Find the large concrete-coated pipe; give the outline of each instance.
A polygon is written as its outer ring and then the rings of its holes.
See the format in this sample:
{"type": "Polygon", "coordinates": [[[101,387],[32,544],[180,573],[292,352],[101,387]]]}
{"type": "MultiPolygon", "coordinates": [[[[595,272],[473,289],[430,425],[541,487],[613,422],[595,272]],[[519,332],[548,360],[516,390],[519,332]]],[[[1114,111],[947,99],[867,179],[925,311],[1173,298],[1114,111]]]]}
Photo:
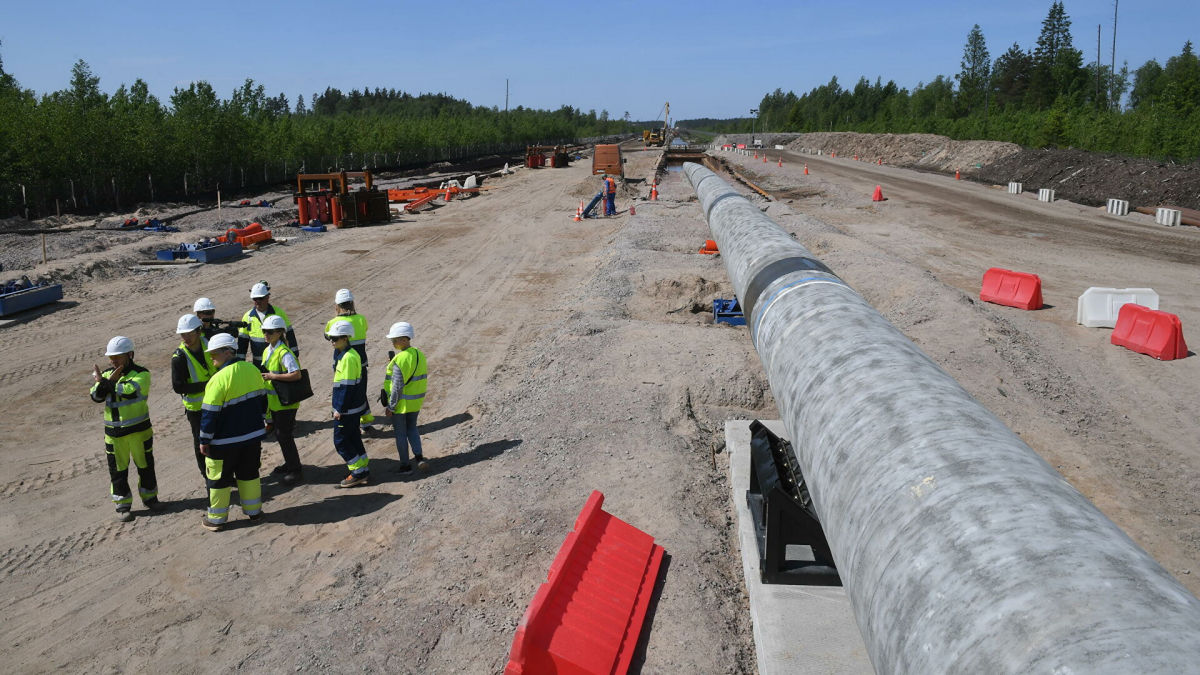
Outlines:
{"type": "MultiPolygon", "coordinates": [[[[799,243],[707,168],[689,162],[683,167],[696,192],[745,313],[749,329],[810,490],[874,667],[880,673],[1183,673],[1200,671],[1200,602],[1007,427],[799,243]]],[[[797,617],[796,641],[804,641],[803,617],[797,617]]]]}

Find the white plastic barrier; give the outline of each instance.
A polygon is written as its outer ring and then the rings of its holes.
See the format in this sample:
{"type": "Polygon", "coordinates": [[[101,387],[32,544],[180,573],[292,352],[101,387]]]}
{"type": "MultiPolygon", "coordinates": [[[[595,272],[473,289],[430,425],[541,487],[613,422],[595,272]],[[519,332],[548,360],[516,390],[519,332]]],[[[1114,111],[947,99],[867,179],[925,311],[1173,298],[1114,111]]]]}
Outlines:
{"type": "Polygon", "coordinates": [[[1042,202],[1053,202],[1055,198],[1055,191],[1051,189],[1047,189],[1043,188],[1038,190],[1038,200],[1042,202]]]}
{"type": "Polygon", "coordinates": [[[1151,288],[1127,288],[1123,289],[1094,287],[1090,287],[1079,297],[1077,307],[1077,323],[1089,327],[1115,327],[1120,308],[1127,303],[1133,303],[1157,310],[1159,305],[1159,295],[1151,288]]]}
{"type": "Polygon", "coordinates": [[[776,144],[775,146],[774,144],[774,149],[779,150],[785,150],[785,146],[783,145],[776,144]]]}
{"type": "Polygon", "coordinates": [[[1162,225],[1171,226],[1180,226],[1182,213],[1180,210],[1164,208],[1156,208],[1155,222],[1162,225]]]}
{"type": "Polygon", "coordinates": [[[1007,188],[1008,194],[1021,194],[1023,191],[1023,184],[1016,182],[1009,182],[1007,188]]]}
{"type": "Polygon", "coordinates": [[[1107,213],[1114,215],[1123,216],[1128,215],[1129,209],[1129,203],[1127,200],[1115,199],[1107,199],[1107,213]]]}

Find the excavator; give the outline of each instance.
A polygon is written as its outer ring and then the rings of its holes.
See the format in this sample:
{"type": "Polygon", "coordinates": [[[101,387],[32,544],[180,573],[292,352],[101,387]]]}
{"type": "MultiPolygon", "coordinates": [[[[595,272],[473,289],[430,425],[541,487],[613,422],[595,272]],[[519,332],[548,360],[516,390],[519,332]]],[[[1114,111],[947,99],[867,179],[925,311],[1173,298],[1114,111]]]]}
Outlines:
{"type": "Polygon", "coordinates": [[[659,146],[663,146],[667,138],[669,127],[669,101],[664,104],[665,111],[664,116],[664,123],[662,129],[643,130],[643,139],[645,147],[659,146]]]}

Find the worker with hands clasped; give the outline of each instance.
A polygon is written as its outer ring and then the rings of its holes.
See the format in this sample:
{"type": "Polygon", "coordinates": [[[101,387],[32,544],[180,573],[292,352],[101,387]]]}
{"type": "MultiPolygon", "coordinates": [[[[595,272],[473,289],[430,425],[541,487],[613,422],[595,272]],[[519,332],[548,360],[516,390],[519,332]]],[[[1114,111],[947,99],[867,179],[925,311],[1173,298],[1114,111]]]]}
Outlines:
{"type": "Polygon", "coordinates": [[[268,415],[273,426],[284,462],[271,472],[282,475],[281,481],[286,485],[294,485],[302,479],[301,464],[294,436],[295,424],[299,403],[282,405],[276,392],[274,383],[280,381],[293,382],[301,379],[301,369],[298,360],[284,341],[286,325],[282,317],[272,314],[263,321],[262,327],[267,343],[263,358],[262,375],[268,391],[268,415]]]}
{"type": "MultiPolygon", "coordinates": [[[[365,317],[356,311],[354,297],[350,290],[345,288],[337,290],[335,296],[336,315],[326,323],[325,331],[328,334],[334,323],[340,320],[350,321],[355,333],[351,336],[350,345],[360,355],[362,367],[362,378],[364,391],[368,391],[368,359],[366,347],[366,342],[368,323],[365,317]]],[[[368,406],[360,418],[362,429],[373,429],[374,417],[370,412],[368,400],[368,406]]]]}
{"type": "Polygon", "coordinates": [[[178,319],[176,331],[182,341],[171,357],[172,390],[180,395],[187,420],[191,429],[195,459],[202,477],[206,476],[205,458],[200,451],[200,431],[201,409],[206,384],[216,369],[208,352],[208,339],[202,334],[204,329],[202,321],[196,314],[185,314],[178,319]]]}
{"type": "Polygon", "coordinates": [[[346,488],[366,484],[369,480],[368,459],[361,435],[360,416],[367,408],[365,383],[362,378],[362,368],[361,359],[357,351],[351,348],[350,341],[354,333],[354,326],[348,320],[338,320],[331,325],[327,333],[327,338],[332,341],[334,349],[333,363],[334,367],[332,402],[333,416],[336,421],[333,437],[335,449],[347,464],[350,474],[340,482],[339,487],[346,488]]]}
{"type": "Polygon", "coordinates": [[[262,323],[267,316],[278,315],[284,320],[286,328],[286,341],[293,354],[298,356],[300,352],[294,331],[286,313],[281,309],[275,307],[270,303],[271,291],[267,282],[261,281],[252,287],[250,294],[254,306],[243,316],[242,320],[246,325],[239,329],[237,344],[237,359],[244,360],[248,350],[251,354],[254,365],[259,366],[267,343],[262,331],[262,323]]]}
{"type": "Polygon", "coordinates": [[[261,440],[264,435],[268,404],[266,387],[259,371],[254,365],[235,358],[237,340],[228,334],[217,334],[209,341],[208,350],[217,369],[206,386],[202,406],[200,449],[205,458],[209,505],[201,524],[210,531],[224,530],[228,517],[232,487],[236,484],[242,510],[250,520],[261,518],[261,485],[259,474],[261,455],[261,440]]]}
{"type": "Polygon", "coordinates": [[[108,341],[105,355],[109,358],[111,367],[101,372],[98,366],[93,367],[94,382],[89,395],[94,402],[104,402],[104,442],[110,478],[110,493],[116,509],[117,519],[124,522],[133,520],[131,491],[128,481],[128,469],[131,458],[137,468],[139,495],[144,505],[152,511],[160,508],[152,450],[153,432],[149,415],[148,398],[151,382],[151,374],[147,369],[134,362],[134,343],[129,337],[117,336],[108,341]]]}
{"type": "Polygon", "coordinates": [[[392,419],[396,444],[401,463],[398,472],[405,474],[413,472],[409,459],[409,444],[412,446],[413,460],[422,471],[428,467],[423,455],[417,422],[418,415],[423,403],[427,386],[427,362],[423,353],[410,343],[414,335],[413,327],[408,322],[397,322],[391,326],[387,335],[396,351],[387,367],[381,398],[387,413],[392,419]]]}

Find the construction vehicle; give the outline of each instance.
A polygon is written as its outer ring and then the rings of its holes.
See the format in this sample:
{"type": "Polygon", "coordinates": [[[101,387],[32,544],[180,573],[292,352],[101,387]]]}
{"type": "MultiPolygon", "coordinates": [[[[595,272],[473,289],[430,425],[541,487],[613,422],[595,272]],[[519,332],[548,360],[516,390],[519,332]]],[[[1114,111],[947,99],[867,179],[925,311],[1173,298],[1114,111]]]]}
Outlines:
{"type": "Polygon", "coordinates": [[[664,122],[661,129],[643,130],[643,140],[645,147],[657,146],[660,147],[664,145],[668,137],[670,131],[669,120],[669,102],[664,103],[664,122]]]}
{"type": "Polygon", "coordinates": [[[615,144],[597,144],[594,149],[592,168],[593,175],[600,174],[605,174],[623,177],[623,160],[619,145],[615,144]]]}
{"type": "Polygon", "coordinates": [[[372,178],[369,171],[353,172],[342,172],[334,173],[297,175],[297,192],[293,195],[298,207],[300,225],[308,225],[312,218],[339,228],[390,221],[387,194],[372,187],[372,178]],[[353,191],[349,190],[348,183],[351,178],[363,179],[365,186],[353,191]]]}

